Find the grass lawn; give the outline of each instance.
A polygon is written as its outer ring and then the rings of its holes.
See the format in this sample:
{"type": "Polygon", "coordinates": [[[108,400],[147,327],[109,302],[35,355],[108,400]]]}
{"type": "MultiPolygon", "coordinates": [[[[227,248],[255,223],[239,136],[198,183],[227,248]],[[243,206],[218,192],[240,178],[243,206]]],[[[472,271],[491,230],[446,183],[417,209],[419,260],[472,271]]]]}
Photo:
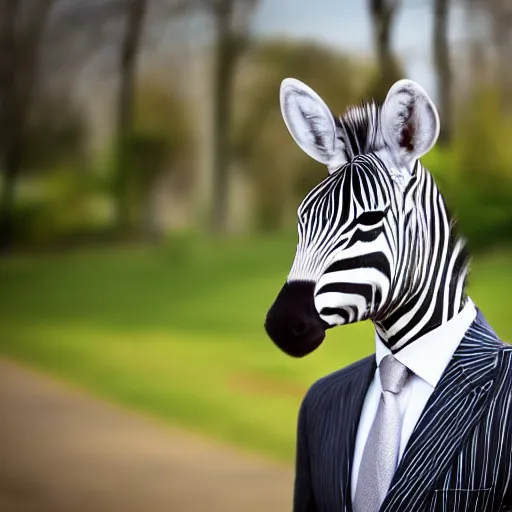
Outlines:
{"type": "MultiPolygon", "coordinates": [[[[74,254],[5,260],[0,263],[0,352],[84,387],[106,398],[247,448],[289,461],[293,458],[297,409],[307,387],[319,377],[370,353],[373,345],[372,328],[368,323],[339,328],[329,332],[327,340],[319,350],[302,360],[294,360],[281,353],[266,336],[262,327],[265,315],[285,279],[294,254],[294,235],[260,239],[250,238],[227,241],[181,240],[161,249],[145,248],[97,250],[74,254]]],[[[512,340],[512,327],[508,299],[512,283],[512,253],[504,251],[483,257],[474,262],[470,293],[502,338],[512,340]]]]}

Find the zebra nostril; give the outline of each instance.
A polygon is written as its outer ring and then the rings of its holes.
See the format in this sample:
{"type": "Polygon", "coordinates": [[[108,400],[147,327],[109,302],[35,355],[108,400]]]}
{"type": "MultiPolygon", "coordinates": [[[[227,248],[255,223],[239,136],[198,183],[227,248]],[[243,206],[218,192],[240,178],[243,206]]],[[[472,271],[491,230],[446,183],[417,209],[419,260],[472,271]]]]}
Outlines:
{"type": "Polygon", "coordinates": [[[297,337],[304,335],[307,331],[308,330],[308,326],[307,322],[301,319],[297,319],[293,328],[292,329],[292,334],[297,337]]]}

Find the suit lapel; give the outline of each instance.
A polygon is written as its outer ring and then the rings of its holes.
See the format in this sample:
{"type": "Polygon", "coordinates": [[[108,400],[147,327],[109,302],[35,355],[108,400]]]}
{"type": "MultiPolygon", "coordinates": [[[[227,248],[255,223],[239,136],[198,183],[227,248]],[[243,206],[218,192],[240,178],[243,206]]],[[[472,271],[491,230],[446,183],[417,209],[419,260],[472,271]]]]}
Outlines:
{"type": "Polygon", "coordinates": [[[407,503],[409,510],[420,510],[432,490],[432,486],[449,464],[483,413],[492,384],[497,364],[497,351],[485,349],[485,326],[477,319],[467,332],[427,404],[412,434],[387,496],[381,507],[382,512],[398,511],[403,503],[407,503]]]}
{"type": "Polygon", "coordinates": [[[348,385],[344,386],[344,393],[339,402],[338,417],[338,422],[340,426],[340,441],[337,452],[333,454],[335,481],[340,483],[341,489],[340,497],[341,501],[336,508],[338,511],[352,512],[351,493],[351,476],[356,436],[363,405],[367,391],[376,371],[375,354],[367,358],[363,368],[355,372],[348,385]]]}

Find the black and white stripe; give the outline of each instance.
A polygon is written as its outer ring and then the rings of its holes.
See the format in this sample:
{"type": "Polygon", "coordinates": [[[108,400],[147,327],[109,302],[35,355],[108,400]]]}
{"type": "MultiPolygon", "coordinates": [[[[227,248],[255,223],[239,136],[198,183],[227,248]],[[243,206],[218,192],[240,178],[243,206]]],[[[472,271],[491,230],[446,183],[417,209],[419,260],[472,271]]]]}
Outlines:
{"type": "Polygon", "coordinates": [[[287,281],[312,281],[316,282],[315,303],[322,319],[333,326],[369,319],[373,320],[382,339],[393,351],[397,351],[458,313],[465,301],[464,287],[468,270],[468,258],[463,239],[456,233],[454,220],[449,216],[443,199],[431,175],[417,159],[409,168],[398,168],[391,160],[379,128],[380,110],[373,103],[360,107],[352,107],[336,124],[338,137],[342,139],[347,163],[331,174],[308,194],[298,209],[298,244],[295,258],[287,281]]]}

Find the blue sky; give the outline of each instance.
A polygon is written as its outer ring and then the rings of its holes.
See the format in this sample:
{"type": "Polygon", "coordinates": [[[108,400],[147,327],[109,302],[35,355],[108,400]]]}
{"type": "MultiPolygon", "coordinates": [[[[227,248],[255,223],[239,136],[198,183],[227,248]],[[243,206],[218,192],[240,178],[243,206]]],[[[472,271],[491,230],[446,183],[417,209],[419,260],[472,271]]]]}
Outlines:
{"type": "MultiPolygon", "coordinates": [[[[366,5],[368,0],[263,0],[256,18],[255,30],[258,34],[274,36],[279,35],[290,37],[312,39],[345,50],[370,54],[372,50],[371,44],[371,27],[366,5]]],[[[417,81],[435,98],[435,84],[431,64],[431,56],[430,52],[432,27],[431,0],[402,0],[403,6],[396,21],[393,38],[393,46],[405,63],[408,77],[417,81]]],[[[454,11],[451,17],[450,30],[450,39],[455,40],[460,39],[463,27],[461,11],[454,11]]]]}

